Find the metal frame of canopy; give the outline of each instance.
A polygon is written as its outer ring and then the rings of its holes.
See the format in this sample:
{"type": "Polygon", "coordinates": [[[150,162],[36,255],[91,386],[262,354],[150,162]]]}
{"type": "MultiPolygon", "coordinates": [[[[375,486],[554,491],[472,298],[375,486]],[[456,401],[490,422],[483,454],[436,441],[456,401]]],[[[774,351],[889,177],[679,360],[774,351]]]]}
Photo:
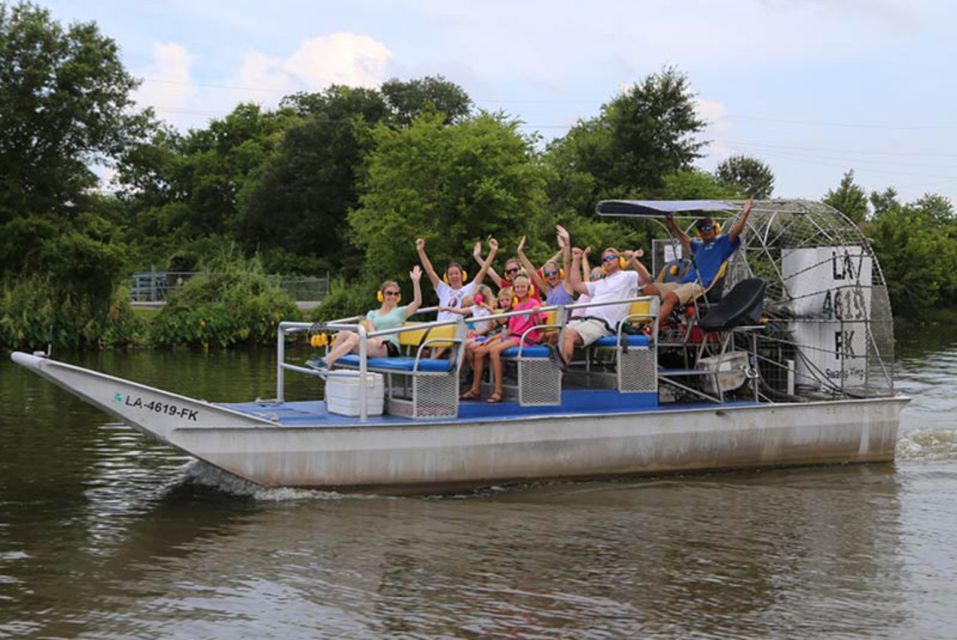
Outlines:
{"type": "Polygon", "coordinates": [[[720,200],[673,200],[669,201],[609,200],[602,200],[596,206],[596,214],[605,217],[649,217],[654,218],[663,217],[670,214],[685,217],[693,216],[697,214],[734,213],[740,211],[741,205],[735,202],[720,200]]]}

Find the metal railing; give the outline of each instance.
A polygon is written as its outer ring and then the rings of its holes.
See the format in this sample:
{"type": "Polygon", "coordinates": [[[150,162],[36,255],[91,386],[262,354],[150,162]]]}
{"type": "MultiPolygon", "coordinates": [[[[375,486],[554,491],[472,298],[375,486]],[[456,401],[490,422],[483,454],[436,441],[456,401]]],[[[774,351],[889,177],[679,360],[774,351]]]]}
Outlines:
{"type": "MultiPolygon", "coordinates": [[[[287,370],[314,376],[322,376],[318,371],[285,362],[285,342],[287,335],[307,331],[354,331],[359,337],[358,353],[359,367],[359,389],[360,421],[365,422],[368,418],[365,381],[368,370],[367,344],[369,338],[384,337],[400,334],[404,332],[428,330],[438,327],[465,323],[464,318],[427,322],[378,331],[367,331],[361,320],[364,316],[354,316],[321,323],[293,322],[285,321],[280,323],[277,332],[277,362],[276,403],[284,402],[284,390],[285,374],[287,370]]],[[[556,323],[538,327],[555,328],[560,329],[559,344],[562,343],[567,322],[580,319],[570,317],[570,310],[619,305],[631,305],[636,302],[649,301],[650,305],[647,316],[654,321],[657,330],[657,296],[641,296],[613,301],[581,303],[540,307],[491,315],[486,318],[498,320],[535,313],[556,312],[556,323]]],[[[416,315],[438,311],[439,307],[428,307],[417,310],[416,315]]],[[[642,314],[630,314],[626,317],[633,318],[642,314]]],[[[421,357],[421,345],[416,358],[421,357]]],[[[443,342],[453,339],[442,337],[443,342]]]]}
{"type": "MultiPolygon", "coordinates": [[[[149,271],[134,273],[131,280],[131,299],[135,302],[165,302],[170,293],[194,276],[204,274],[209,276],[209,272],[169,271],[158,271],[153,268],[149,271]]],[[[328,273],[322,276],[267,275],[271,282],[288,293],[297,301],[319,301],[330,292],[331,275],[328,273]]]]}

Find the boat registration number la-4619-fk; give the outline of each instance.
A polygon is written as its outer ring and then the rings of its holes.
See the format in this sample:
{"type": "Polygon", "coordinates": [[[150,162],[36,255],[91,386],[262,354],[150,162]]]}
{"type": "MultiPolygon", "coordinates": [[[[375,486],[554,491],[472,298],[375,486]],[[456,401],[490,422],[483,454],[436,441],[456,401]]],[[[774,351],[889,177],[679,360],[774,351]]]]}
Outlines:
{"type": "Polygon", "coordinates": [[[163,414],[189,421],[197,422],[199,410],[196,410],[170,403],[153,400],[145,401],[141,396],[134,396],[117,392],[114,396],[115,401],[128,407],[137,408],[142,408],[158,414],[163,414]]]}

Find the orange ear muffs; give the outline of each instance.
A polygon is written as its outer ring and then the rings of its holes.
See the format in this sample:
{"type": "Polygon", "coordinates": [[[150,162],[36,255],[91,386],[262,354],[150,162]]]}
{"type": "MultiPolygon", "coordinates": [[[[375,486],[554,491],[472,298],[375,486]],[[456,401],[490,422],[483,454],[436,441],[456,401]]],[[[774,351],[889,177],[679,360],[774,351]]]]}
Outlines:
{"type": "Polygon", "coordinates": [[[564,280],[565,278],[565,273],[563,268],[560,268],[559,271],[559,276],[561,280],[564,280]]]}

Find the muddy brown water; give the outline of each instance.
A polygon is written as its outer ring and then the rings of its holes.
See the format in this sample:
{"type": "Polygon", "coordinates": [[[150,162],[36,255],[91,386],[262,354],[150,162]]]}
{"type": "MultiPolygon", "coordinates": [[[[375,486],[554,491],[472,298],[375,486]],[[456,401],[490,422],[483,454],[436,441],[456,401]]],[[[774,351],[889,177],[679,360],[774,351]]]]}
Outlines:
{"type": "MultiPolygon", "coordinates": [[[[597,482],[538,484],[437,498],[379,498],[296,490],[263,490],[231,478],[149,440],[15,365],[4,356],[0,363],[0,638],[443,638],[820,637],[953,638],[957,625],[957,342],[947,331],[924,330],[899,337],[898,388],[914,398],[903,417],[895,464],[820,467],[597,482]]],[[[212,401],[274,396],[274,359],[268,350],[203,355],[185,352],[86,355],[63,359],[212,401]]],[[[306,397],[315,391],[313,380],[292,377],[288,396],[306,397]]]]}

